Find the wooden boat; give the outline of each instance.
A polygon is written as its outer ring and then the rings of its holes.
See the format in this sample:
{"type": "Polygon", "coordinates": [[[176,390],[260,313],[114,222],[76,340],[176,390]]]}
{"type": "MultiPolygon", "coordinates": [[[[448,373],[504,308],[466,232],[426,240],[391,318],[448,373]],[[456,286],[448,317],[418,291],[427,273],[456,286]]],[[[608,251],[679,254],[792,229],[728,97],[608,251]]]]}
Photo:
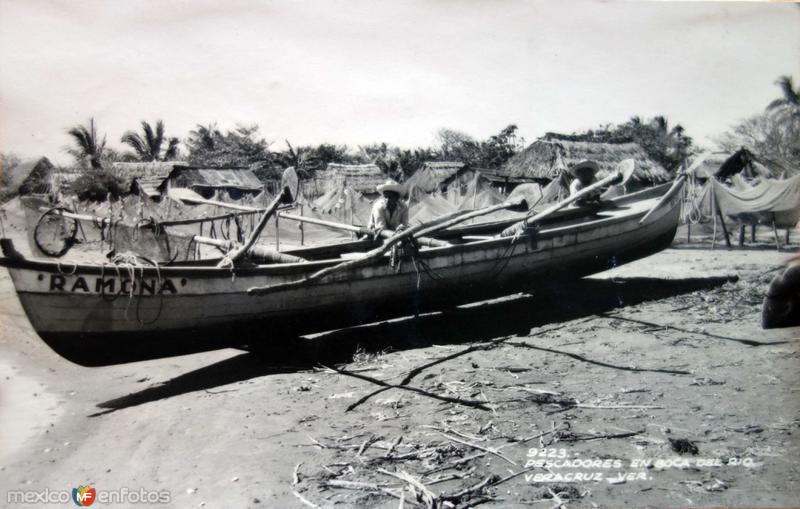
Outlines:
{"type": "Polygon", "coordinates": [[[331,245],[302,248],[285,252],[304,259],[302,263],[253,264],[231,268],[217,267],[217,260],[180,263],[162,267],[76,264],[26,258],[16,252],[10,240],[3,238],[1,265],[7,267],[21,303],[36,333],[56,352],[79,365],[96,366],[247,344],[277,345],[299,335],[453,306],[533,289],[544,282],[569,281],[653,254],[671,245],[678,225],[680,196],[674,185],[668,193],[668,184],[612,199],[617,208],[597,209],[578,207],[561,210],[516,238],[492,236],[512,224],[510,220],[455,227],[436,235],[450,243],[440,247],[423,247],[414,258],[391,267],[388,255],[368,265],[336,274],[314,284],[258,295],[249,294],[248,289],[295,281],[381,244],[370,238],[331,245]]]}

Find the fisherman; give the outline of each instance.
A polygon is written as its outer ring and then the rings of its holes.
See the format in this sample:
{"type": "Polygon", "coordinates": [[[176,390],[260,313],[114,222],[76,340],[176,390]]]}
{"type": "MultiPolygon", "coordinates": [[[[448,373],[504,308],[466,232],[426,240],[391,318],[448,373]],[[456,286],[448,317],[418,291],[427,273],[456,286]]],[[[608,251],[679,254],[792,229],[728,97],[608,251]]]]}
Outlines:
{"type": "Polygon", "coordinates": [[[376,235],[380,234],[380,231],[385,229],[397,231],[404,229],[408,226],[408,206],[402,199],[405,195],[405,187],[393,180],[388,180],[383,184],[376,186],[376,190],[383,195],[376,200],[373,205],[370,219],[367,227],[376,235]]]}
{"type": "MultiPolygon", "coordinates": [[[[596,162],[588,160],[584,160],[571,167],[567,172],[575,178],[570,186],[570,196],[574,196],[587,187],[597,182],[596,173],[600,170],[596,162]]],[[[599,202],[600,198],[601,190],[598,189],[578,200],[575,204],[579,205],[599,202]]]]}

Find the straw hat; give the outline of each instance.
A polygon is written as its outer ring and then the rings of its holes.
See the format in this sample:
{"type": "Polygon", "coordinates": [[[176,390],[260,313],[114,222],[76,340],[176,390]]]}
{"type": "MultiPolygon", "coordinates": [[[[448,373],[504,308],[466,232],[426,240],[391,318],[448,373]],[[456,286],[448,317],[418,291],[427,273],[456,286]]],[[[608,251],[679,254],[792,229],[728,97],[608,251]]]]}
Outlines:
{"type": "Polygon", "coordinates": [[[379,193],[383,193],[389,191],[397,193],[402,198],[405,194],[405,187],[394,180],[390,179],[380,185],[376,186],[376,188],[379,193]]]}
{"type": "Polygon", "coordinates": [[[572,176],[576,176],[582,170],[590,170],[593,175],[599,171],[599,167],[597,163],[593,161],[589,160],[584,160],[570,167],[568,171],[572,176]]]}

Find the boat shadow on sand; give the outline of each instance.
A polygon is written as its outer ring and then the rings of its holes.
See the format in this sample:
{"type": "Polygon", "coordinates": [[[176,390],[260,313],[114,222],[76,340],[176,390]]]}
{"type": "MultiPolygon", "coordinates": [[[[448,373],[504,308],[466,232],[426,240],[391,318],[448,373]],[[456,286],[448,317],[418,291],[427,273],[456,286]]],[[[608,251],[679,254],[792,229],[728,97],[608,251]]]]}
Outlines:
{"type": "MultiPolygon", "coordinates": [[[[445,311],[348,328],[284,342],[279,349],[273,344],[267,349],[255,349],[180,375],[152,387],[97,404],[102,410],[91,417],[187,393],[209,389],[264,376],[310,370],[321,365],[330,366],[351,362],[356,354],[372,354],[428,347],[434,345],[452,345],[482,342],[506,336],[528,335],[532,328],[604,313],[623,307],[717,287],[736,279],[725,277],[675,279],[639,278],[615,279],[583,279],[572,284],[538,290],[535,295],[521,294],[513,297],[455,308],[445,311]]],[[[719,337],[756,346],[762,343],[719,337]]]]}

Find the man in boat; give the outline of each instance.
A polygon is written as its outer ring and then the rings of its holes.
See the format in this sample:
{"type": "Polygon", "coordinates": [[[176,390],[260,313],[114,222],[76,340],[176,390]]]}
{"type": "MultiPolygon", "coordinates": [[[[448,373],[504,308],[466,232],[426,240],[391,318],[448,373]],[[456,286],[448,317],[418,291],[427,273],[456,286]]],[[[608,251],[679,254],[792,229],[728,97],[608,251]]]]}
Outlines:
{"type": "MultiPolygon", "coordinates": [[[[571,167],[567,172],[575,178],[570,185],[570,196],[575,195],[585,188],[597,182],[596,173],[600,170],[596,162],[588,160],[584,160],[571,167]]],[[[582,198],[575,203],[579,205],[599,202],[601,191],[597,190],[582,198]]]]}
{"type": "Polygon", "coordinates": [[[387,180],[384,184],[378,185],[376,188],[382,195],[373,205],[368,227],[373,232],[377,235],[380,231],[385,229],[397,231],[404,229],[408,226],[408,206],[402,199],[405,195],[405,187],[393,180],[387,180]]]}

